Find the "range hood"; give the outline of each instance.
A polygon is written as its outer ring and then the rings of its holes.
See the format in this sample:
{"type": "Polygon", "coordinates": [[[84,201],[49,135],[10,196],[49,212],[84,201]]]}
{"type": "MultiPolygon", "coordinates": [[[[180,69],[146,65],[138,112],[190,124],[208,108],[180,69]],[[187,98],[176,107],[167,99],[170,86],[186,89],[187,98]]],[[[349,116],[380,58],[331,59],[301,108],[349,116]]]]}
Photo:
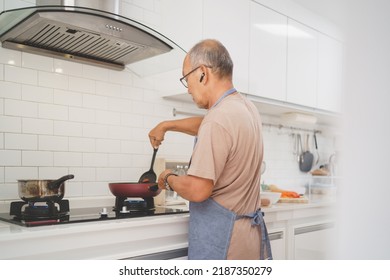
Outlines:
{"type": "Polygon", "coordinates": [[[134,20],[118,15],[120,6],[119,0],[45,0],[36,0],[37,6],[4,11],[0,15],[0,39],[2,47],[37,54],[74,61],[117,70],[123,70],[127,65],[164,54],[180,47],[156,31],[134,20]]]}

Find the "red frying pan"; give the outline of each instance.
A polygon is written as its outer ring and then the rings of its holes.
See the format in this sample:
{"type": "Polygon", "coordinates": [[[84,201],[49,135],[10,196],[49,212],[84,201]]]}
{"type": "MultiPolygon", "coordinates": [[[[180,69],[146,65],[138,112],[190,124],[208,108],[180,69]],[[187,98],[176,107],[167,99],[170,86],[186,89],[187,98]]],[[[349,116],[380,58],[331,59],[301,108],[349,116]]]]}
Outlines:
{"type": "Polygon", "coordinates": [[[125,182],[123,183],[109,183],[109,188],[112,194],[117,197],[133,197],[148,198],[157,196],[161,191],[156,183],[133,183],[125,182]]]}

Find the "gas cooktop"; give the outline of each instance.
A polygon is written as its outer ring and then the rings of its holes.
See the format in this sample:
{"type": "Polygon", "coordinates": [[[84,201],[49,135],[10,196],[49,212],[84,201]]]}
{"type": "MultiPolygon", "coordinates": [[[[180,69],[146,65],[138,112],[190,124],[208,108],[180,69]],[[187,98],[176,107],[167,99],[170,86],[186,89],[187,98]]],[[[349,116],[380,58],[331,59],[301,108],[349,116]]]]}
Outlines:
{"type": "MultiPolygon", "coordinates": [[[[184,209],[155,206],[151,208],[145,207],[145,205],[139,201],[127,201],[119,208],[114,206],[79,208],[71,209],[64,213],[60,212],[59,214],[47,216],[43,214],[46,206],[38,205],[40,206],[23,206],[22,215],[15,214],[15,212],[10,211],[10,213],[0,213],[0,220],[22,226],[28,226],[26,227],[59,224],[104,221],[118,219],[138,218],[142,217],[188,213],[189,211],[184,209]],[[23,215],[27,207],[35,207],[34,212],[40,213],[34,217],[23,215]]],[[[14,204],[18,204],[20,202],[14,202],[14,204]]]]}

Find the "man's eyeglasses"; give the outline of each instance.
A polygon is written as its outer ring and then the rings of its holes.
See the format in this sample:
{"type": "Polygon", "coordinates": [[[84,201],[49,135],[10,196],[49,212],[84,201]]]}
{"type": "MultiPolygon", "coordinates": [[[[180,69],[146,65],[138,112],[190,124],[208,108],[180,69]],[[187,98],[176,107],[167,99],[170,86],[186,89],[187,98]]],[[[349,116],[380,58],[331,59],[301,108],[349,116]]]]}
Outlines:
{"type": "MultiPolygon", "coordinates": [[[[202,66],[203,65],[200,65],[189,72],[181,78],[180,77],[180,82],[182,83],[184,87],[188,88],[187,78],[190,74],[194,72],[202,66]]],[[[207,66],[207,65],[204,67],[212,68],[212,66],[207,66]]]]}

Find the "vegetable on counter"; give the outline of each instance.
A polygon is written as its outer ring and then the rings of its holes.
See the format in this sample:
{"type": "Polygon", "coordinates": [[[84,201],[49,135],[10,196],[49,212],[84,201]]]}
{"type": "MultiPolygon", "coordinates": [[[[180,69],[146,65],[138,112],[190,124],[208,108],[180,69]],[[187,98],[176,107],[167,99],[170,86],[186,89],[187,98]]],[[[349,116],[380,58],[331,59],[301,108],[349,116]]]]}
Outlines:
{"type": "Polygon", "coordinates": [[[281,193],[281,198],[300,198],[300,195],[297,193],[293,191],[289,191],[287,190],[281,189],[275,185],[268,185],[268,189],[273,192],[277,192],[281,193]]]}

